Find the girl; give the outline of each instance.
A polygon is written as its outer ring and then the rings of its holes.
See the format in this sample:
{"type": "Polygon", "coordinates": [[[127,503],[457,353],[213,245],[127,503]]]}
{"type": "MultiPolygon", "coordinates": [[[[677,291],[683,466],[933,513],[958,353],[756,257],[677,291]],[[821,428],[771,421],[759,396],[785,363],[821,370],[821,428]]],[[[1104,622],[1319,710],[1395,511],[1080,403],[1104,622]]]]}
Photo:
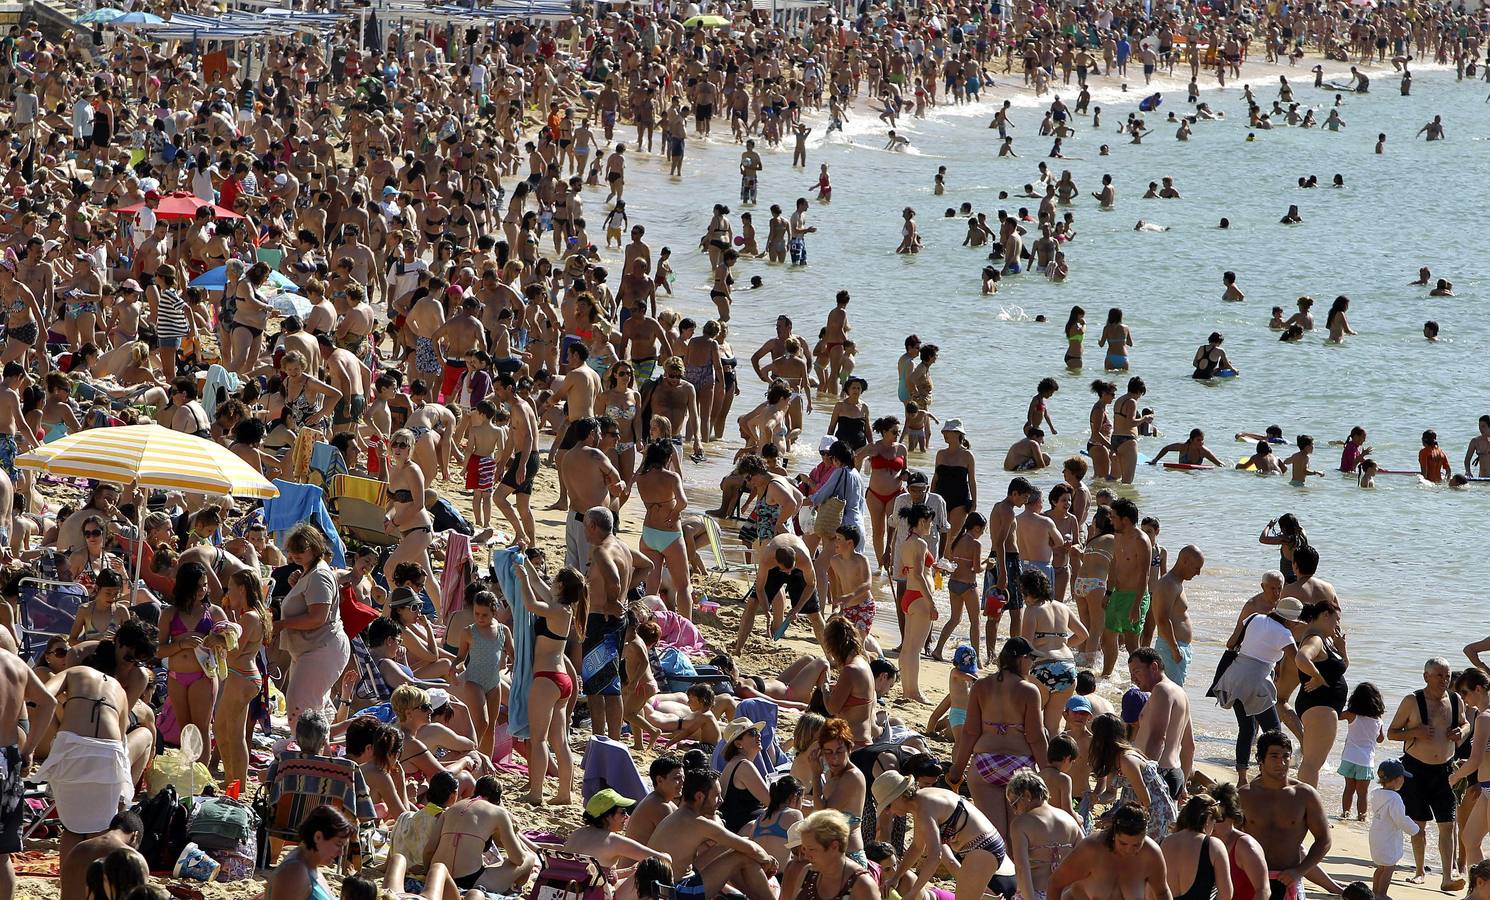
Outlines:
{"type": "Polygon", "coordinates": [[[940,636],[932,657],[940,662],[944,647],[958,625],[964,611],[968,618],[970,643],[976,659],[982,659],[979,620],[980,613],[978,583],[983,555],[981,539],[985,532],[987,523],[984,516],[976,512],[968,512],[964,521],[963,530],[949,544],[945,557],[956,565],[947,582],[951,609],[949,619],[940,636]]]}
{"type": "Polygon", "coordinates": [[[1376,744],[1385,742],[1385,732],[1382,721],[1385,709],[1383,699],[1378,689],[1371,682],[1361,682],[1352,691],[1343,718],[1349,723],[1337,773],[1345,779],[1341,820],[1349,818],[1353,797],[1357,802],[1357,821],[1365,821],[1367,810],[1367,791],[1375,766],[1374,753],[1376,744]]]}
{"type": "Polygon", "coordinates": [[[456,632],[451,642],[457,661],[465,663],[464,679],[461,685],[462,698],[470,710],[479,748],[487,756],[491,756],[497,715],[502,706],[504,670],[510,669],[513,656],[513,642],[511,633],[507,626],[496,620],[497,596],[489,591],[480,591],[472,599],[472,624],[456,632]]]}
{"type": "Polygon", "coordinates": [[[1064,359],[1068,369],[1079,370],[1083,366],[1082,349],[1085,333],[1085,314],[1083,308],[1079,306],[1073,306],[1063,330],[1067,343],[1067,348],[1064,359]]]}
{"type": "Polygon", "coordinates": [[[637,624],[635,616],[627,616],[628,625],[622,648],[622,668],[626,675],[622,687],[623,719],[631,730],[635,749],[641,750],[648,734],[655,741],[662,731],[650,723],[649,715],[652,701],[659,689],[651,664],[651,653],[660,638],[660,629],[655,621],[648,620],[637,624]]]}
{"type": "Polygon", "coordinates": [[[127,603],[120,603],[124,580],[119,573],[109,568],[99,573],[94,580],[94,594],[91,603],[80,607],[67,643],[76,644],[83,641],[102,640],[111,636],[117,628],[130,618],[130,610],[127,603]]]}
{"type": "Polygon", "coordinates": [[[262,582],[256,572],[245,569],[234,572],[229,578],[223,601],[226,613],[239,630],[236,647],[227,652],[227,673],[214,717],[215,733],[224,771],[224,783],[245,782],[249,764],[249,740],[254,726],[248,715],[248,706],[263,691],[264,679],[258,667],[258,655],[273,635],[272,619],[267,608],[262,582]]]}
{"type": "Polygon", "coordinates": [[[739,833],[760,845],[777,859],[779,865],[785,869],[792,854],[787,845],[787,835],[790,828],[804,818],[802,811],[805,789],[797,778],[787,775],[773,782],[770,787],[769,801],[761,815],[741,828],[739,833]]]}
{"type": "Polygon", "coordinates": [[[942,716],[946,716],[945,726],[955,744],[959,740],[967,717],[967,702],[971,686],[978,677],[978,653],[971,645],[961,644],[954,651],[951,668],[948,674],[948,694],[930,717],[927,731],[935,733],[941,730],[942,716]]]}
{"type": "Polygon", "coordinates": [[[913,648],[901,657],[903,696],[909,700],[923,704],[928,702],[919,688],[919,654],[914,650],[923,646],[928,639],[933,621],[940,617],[934,602],[931,580],[931,568],[936,559],[927,544],[935,513],[925,504],[913,504],[898,513],[906,522],[907,537],[901,545],[895,561],[897,578],[905,582],[905,589],[899,601],[906,618],[902,647],[913,648]]]}

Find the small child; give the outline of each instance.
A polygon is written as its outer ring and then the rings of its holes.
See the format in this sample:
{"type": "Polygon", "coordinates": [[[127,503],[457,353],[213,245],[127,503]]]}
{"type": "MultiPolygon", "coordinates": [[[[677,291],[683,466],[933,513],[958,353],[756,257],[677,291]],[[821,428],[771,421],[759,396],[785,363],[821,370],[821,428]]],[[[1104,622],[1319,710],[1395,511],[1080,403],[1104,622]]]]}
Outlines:
{"type": "Polygon", "coordinates": [[[1268,325],[1269,329],[1275,331],[1282,331],[1286,326],[1283,316],[1283,308],[1279,306],[1272,307],[1272,316],[1268,325]]]}
{"type": "Polygon", "coordinates": [[[1064,734],[1060,734],[1050,739],[1048,747],[1048,758],[1052,767],[1056,771],[1044,773],[1043,777],[1050,792],[1049,802],[1058,809],[1076,815],[1073,803],[1073,780],[1070,773],[1075,766],[1080,752],[1074,739],[1064,734]]]}
{"type": "Polygon", "coordinates": [[[1308,476],[1322,477],[1324,473],[1309,468],[1309,462],[1314,446],[1312,437],[1305,435],[1299,435],[1295,440],[1298,450],[1283,462],[1284,467],[1291,469],[1291,484],[1296,487],[1303,487],[1308,476]]]}
{"type": "Polygon", "coordinates": [[[629,223],[624,201],[618,200],[614,208],[605,216],[604,225],[606,240],[606,248],[611,249],[613,240],[616,248],[622,247],[622,239],[623,231],[629,223]]]}
{"type": "Polygon", "coordinates": [[[757,242],[757,235],[751,213],[745,211],[741,216],[741,234],[740,257],[758,257],[762,255],[757,242]]]}
{"type": "Polygon", "coordinates": [[[945,722],[954,742],[958,741],[967,718],[967,703],[972,685],[977,678],[978,668],[977,654],[969,644],[961,644],[955,650],[952,659],[952,666],[948,674],[948,694],[931,714],[927,731],[938,732],[945,716],[945,722]]]}
{"type": "Polygon", "coordinates": [[[671,283],[673,279],[673,270],[668,261],[671,255],[670,247],[663,246],[659,251],[656,271],[654,277],[654,294],[657,289],[664,290],[670,297],[673,293],[671,283]]]}
{"type": "Polygon", "coordinates": [[[1346,885],[1342,894],[1342,900],[1373,900],[1374,895],[1370,886],[1360,880],[1346,885]]]}
{"type": "Polygon", "coordinates": [[[1393,871],[1403,855],[1403,835],[1416,835],[1420,827],[1406,815],[1404,802],[1399,792],[1409,774],[1399,759],[1389,759],[1381,762],[1377,769],[1379,787],[1371,792],[1370,802],[1372,815],[1369,832],[1369,843],[1371,858],[1375,867],[1373,875],[1373,896],[1379,900],[1387,899],[1393,871]]]}
{"type": "Polygon", "coordinates": [[[930,430],[929,421],[940,422],[927,410],[923,410],[915,401],[907,401],[904,408],[905,416],[905,422],[902,434],[908,449],[913,453],[925,452],[927,448],[930,430]]]}
{"type": "Polygon", "coordinates": [[[1341,819],[1348,819],[1353,798],[1357,798],[1358,820],[1365,821],[1367,810],[1367,790],[1374,764],[1374,745],[1385,742],[1385,732],[1382,721],[1385,709],[1382,697],[1378,689],[1370,682],[1361,682],[1352,690],[1343,718],[1349,723],[1338,772],[1345,780],[1341,819]]]}
{"type": "Polygon", "coordinates": [[[467,490],[473,491],[472,511],[476,528],[483,529],[491,524],[492,496],[496,481],[496,458],[506,446],[508,437],[507,418],[490,399],[483,399],[474,406],[470,418],[471,423],[466,430],[464,448],[466,456],[465,481],[467,490]]]}
{"type": "MultiPolygon", "coordinates": [[[[722,730],[713,710],[715,697],[713,689],[708,684],[695,684],[688,689],[687,698],[690,714],[678,717],[657,715],[650,724],[662,732],[670,735],[662,744],[676,744],[687,740],[696,741],[710,754],[722,736],[722,730]]],[[[654,739],[654,747],[659,745],[654,739]]]]}

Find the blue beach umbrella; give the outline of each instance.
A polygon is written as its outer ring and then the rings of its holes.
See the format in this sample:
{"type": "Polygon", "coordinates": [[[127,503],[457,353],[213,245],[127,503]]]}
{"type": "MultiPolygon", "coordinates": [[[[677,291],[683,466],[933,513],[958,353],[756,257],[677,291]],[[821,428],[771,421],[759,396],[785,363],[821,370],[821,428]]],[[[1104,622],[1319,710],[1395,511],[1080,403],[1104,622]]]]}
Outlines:
{"type": "Polygon", "coordinates": [[[76,19],[75,23],[83,25],[98,24],[107,24],[124,15],[124,11],[109,7],[102,7],[86,13],[76,19]]]}
{"type": "Polygon", "coordinates": [[[107,23],[113,26],[154,25],[164,24],[166,20],[149,12],[132,11],[119,16],[107,23]]]}
{"type": "MultiPolygon", "coordinates": [[[[226,265],[211,269],[190,282],[190,286],[212,290],[220,290],[224,288],[226,283],[226,265]]],[[[274,287],[291,291],[297,290],[298,286],[286,276],[276,271],[271,271],[269,278],[269,284],[274,287]]]]}

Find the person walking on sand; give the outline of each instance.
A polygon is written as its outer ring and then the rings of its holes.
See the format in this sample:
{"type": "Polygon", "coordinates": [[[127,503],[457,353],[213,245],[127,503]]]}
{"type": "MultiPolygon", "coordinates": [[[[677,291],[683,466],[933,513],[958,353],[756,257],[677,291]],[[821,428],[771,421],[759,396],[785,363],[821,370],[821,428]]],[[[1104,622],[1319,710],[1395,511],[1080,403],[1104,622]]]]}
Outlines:
{"type": "Polygon", "coordinates": [[[1442,875],[1441,890],[1458,891],[1465,883],[1455,867],[1455,800],[1449,777],[1453,770],[1456,747],[1463,739],[1467,724],[1461,697],[1449,690],[1451,674],[1448,662],[1436,656],[1425,663],[1423,674],[1425,686],[1401,700],[1388,729],[1388,740],[1403,741],[1403,763],[1410,777],[1402,793],[1407,815],[1423,829],[1412,838],[1415,872],[1408,882],[1419,885],[1425,882],[1426,826],[1430,820],[1437,824],[1439,855],[1442,875]]]}

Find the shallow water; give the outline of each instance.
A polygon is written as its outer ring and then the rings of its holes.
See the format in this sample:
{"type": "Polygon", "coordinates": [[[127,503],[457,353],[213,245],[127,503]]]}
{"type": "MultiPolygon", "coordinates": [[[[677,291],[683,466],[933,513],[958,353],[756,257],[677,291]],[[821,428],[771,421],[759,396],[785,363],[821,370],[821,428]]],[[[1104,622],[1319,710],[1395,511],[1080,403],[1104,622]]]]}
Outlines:
{"type": "MultiPolygon", "coordinates": [[[[1078,239],[1068,247],[1069,283],[1056,285],[1035,274],[1007,278],[995,298],[978,293],[983,252],[961,247],[965,223],[940,219],[942,209],[968,201],[994,221],[999,190],[1018,193],[1050,148],[1050,139],[1034,136],[1040,116],[1027,92],[1014,92],[1017,160],[996,160],[997,134],[985,127],[1004,91],[920,121],[901,120],[914,152],[883,153],[883,127],[852,111],[846,141],[814,132],[807,170],[790,170],[786,153],[766,153],[755,222],[763,245],[770,205],[809,195],[820,161],[832,167],[833,203],[812,205],[809,267],[798,271],[751,260],[736,267],[739,288],[760,273],[764,289],[736,291],[731,341],[742,361],[767,337],[776,313],[793,315],[797,332],[813,340],[839,289],[851,290],[850,316],[873,415],[902,414],[895,397],[895,361],[909,332],[941,347],[933,412],[963,420],[979,459],[980,510],[986,511],[1009,477],[997,469],[1041,377],[1054,376],[1062,387],[1049,406],[1059,433],[1046,444],[1057,461],[1085,446],[1090,380],[1103,376],[1096,341],[1109,306],[1120,306],[1137,342],[1129,356],[1167,441],[1200,426],[1224,462],[1251,452],[1232,433],[1278,423],[1288,437],[1310,433],[1319,445],[1313,464],[1330,474],[1304,488],[1237,472],[1141,471],[1131,494],[1144,514],[1158,516],[1171,557],[1187,542],[1204,549],[1207,569],[1189,588],[1198,636],[1189,686],[1203,728],[1228,735],[1232,716],[1200,697],[1239,605],[1278,556],[1255,540],[1268,520],[1291,510],[1323,554],[1320,575],[1336,584],[1344,607],[1352,680],[1375,681],[1389,702],[1419,684],[1422,659],[1441,654],[1453,660],[1486,626],[1463,612],[1478,602],[1486,567],[1478,555],[1486,485],[1456,492],[1402,476],[1382,476],[1373,492],[1334,472],[1339,450],[1324,445],[1362,424],[1382,466],[1415,470],[1422,429],[1435,428],[1457,471],[1486,395],[1479,382],[1490,337],[1474,208],[1483,203],[1490,166],[1490,121],[1484,85],[1440,72],[1419,75],[1411,98],[1399,97],[1395,77],[1377,71],[1370,96],[1346,96],[1341,133],[1280,127],[1249,143],[1240,88],[1204,93],[1228,120],[1198,123],[1188,144],[1174,140],[1176,126],[1151,113],[1146,144],[1131,147],[1115,130],[1142,95],[1099,91],[1103,131],[1081,118],[1065,152],[1085,159],[1049,163],[1072,172],[1083,197],[1075,206],[1078,239]],[[1273,305],[1290,314],[1302,294],[1312,295],[1320,327],[1335,295],[1351,297],[1350,323],[1360,334],[1332,347],[1318,330],[1298,345],[1281,344],[1266,326],[1273,305]],[[1241,377],[1211,385],[1189,379],[1191,354],[1216,329],[1241,377]],[[1066,371],[1061,327],[1072,304],[1087,309],[1086,370],[1066,371]],[[915,258],[894,255],[902,206],[916,207],[925,249],[915,258]],[[1458,297],[1427,299],[1426,288],[1408,286],[1421,264],[1454,281],[1458,297]],[[1119,209],[1100,213],[1090,197],[1105,171],[1115,176],[1119,209]],[[1139,200],[1146,184],[1172,175],[1183,200],[1139,200]],[[1443,115],[1449,140],[1430,144],[1411,136],[1435,114],[1443,115]],[[1246,303],[1221,303],[1221,272],[1236,270],[1246,303]],[[1347,188],[1297,189],[1297,177],[1314,173],[1325,186],[1338,171],[1347,188]],[[1422,323],[1438,320],[1445,339],[1432,345],[1421,337],[1422,323]],[[937,165],[949,167],[945,197],[931,195],[937,165]],[[1139,217],[1172,227],[1166,234],[1132,231],[1139,217]],[[1277,219],[1296,202],[1305,224],[1282,227],[1277,219]],[[1378,131],[1389,135],[1385,156],[1372,154],[1378,131]]],[[[690,143],[683,184],[657,190],[665,166],[658,157],[636,157],[628,207],[654,247],[673,246],[677,296],[668,303],[686,315],[712,318],[706,258],[694,251],[714,201],[738,213],[737,149],[719,130],[708,147],[690,143]]],[[[1302,67],[1290,72],[1297,98],[1323,121],[1334,94],[1313,89],[1302,67]]],[[[736,415],[758,402],[757,386],[745,367],[736,415]]],[[[824,409],[808,424],[800,450],[808,453],[827,423],[824,409]]],[[[1161,113],[1187,111],[1183,91],[1169,89],[1161,113]]],[[[1060,479],[1052,469],[1033,480],[1047,490],[1060,479]]],[[[1274,77],[1257,95],[1267,105],[1276,94],[1274,77]]],[[[1209,755],[1227,759],[1225,742],[1207,748],[1209,755]]],[[[1166,441],[1150,438],[1141,447],[1151,455],[1166,441]]],[[[1004,201],[1010,212],[1036,200],[1004,201]]]]}

